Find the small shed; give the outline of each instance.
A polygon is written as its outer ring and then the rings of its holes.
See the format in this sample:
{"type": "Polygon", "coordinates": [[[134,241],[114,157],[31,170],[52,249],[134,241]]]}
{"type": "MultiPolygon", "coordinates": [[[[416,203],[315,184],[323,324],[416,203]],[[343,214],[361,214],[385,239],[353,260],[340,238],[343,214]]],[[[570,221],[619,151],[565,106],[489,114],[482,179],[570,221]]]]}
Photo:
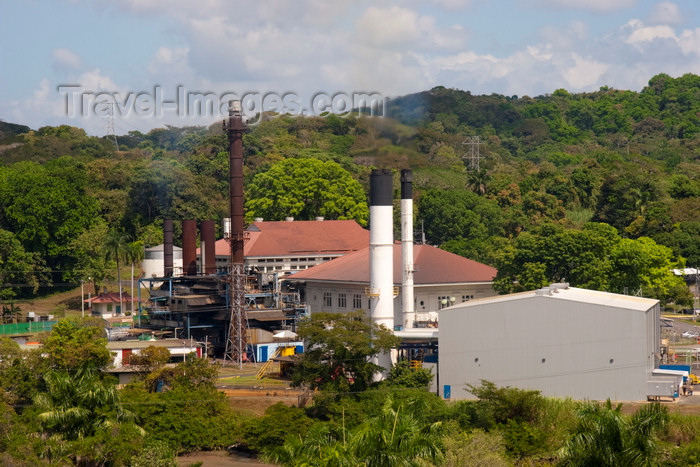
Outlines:
{"type": "Polygon", "coordinates": [[[126,292],[122,292],[121,295],[117,292],[104,292],[83,301],[90,307],[93,316],[100,316],[106,319],[116,316],[120,316],[124,314],[123,312],[128,311],[127,304],[138,301],[138,299],[132,297],[126,292]],[[124,310],[121,309],[123,305],[124,310]]]}

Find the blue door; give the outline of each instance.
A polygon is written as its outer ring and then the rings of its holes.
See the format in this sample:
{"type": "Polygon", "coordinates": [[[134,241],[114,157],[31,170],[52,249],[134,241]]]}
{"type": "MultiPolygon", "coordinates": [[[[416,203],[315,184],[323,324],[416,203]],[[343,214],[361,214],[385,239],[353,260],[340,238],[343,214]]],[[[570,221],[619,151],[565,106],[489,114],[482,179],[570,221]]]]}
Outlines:
{"type": "Polygon", "coordinates": [[[264,362],[268,360],[268,347],[266,346],[261,346],[260,349],[260,362],[264,362]]]}

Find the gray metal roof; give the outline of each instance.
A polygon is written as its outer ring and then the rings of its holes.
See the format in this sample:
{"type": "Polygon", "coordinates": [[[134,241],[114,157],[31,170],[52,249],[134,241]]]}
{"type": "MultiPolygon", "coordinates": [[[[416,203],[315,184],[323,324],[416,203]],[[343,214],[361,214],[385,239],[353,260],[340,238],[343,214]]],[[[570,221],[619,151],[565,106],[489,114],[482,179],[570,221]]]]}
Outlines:
{"type": "Polygon", "coordinates": [[[441,313],[447,310],[482,305],[485,303],[494,303],[543,298],[549,299],[601,305],[609,307],[635,310],[644,312],[656,305],[660,301],[653,299],[571,287],[546,287],[537,290],[472,300],[462,303],[441,311],[441,313]]]}

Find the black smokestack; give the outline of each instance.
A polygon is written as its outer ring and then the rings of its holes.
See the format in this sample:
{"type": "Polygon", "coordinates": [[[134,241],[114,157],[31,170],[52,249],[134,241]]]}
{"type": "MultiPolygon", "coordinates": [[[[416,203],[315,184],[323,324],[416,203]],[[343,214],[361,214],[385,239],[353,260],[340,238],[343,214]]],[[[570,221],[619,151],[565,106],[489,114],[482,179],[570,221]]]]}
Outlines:
{"type": "Polygon", "coordinates": [[[401,169],[401,199],[412,199],[412,169],[401,169]]]}
{"type": "Polygon", "coordinates": [[[390,169],[373,169],[371,173],[370,182],[370,206],[393,206],[393,198],[392,173],[390,169]]]}

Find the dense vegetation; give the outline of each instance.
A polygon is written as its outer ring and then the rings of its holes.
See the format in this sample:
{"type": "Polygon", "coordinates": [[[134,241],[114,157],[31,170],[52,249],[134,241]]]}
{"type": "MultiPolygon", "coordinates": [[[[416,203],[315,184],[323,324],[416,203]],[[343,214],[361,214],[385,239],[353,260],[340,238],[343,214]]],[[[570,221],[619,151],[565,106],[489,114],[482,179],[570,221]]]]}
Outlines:
{"type": "MultiPolygon", "coordinates": [[[[136,380],[117,390],[115,378],[106,372],[110,359],[100,323],[88,319],[60,321],[51,333],[40,337],[43,349],[24,350],[7,338],[0,339],[0,462],[4,465],[20,466],[69,465],[92,466],[175,467],[174,454],[234,446],[257,453],[267,460],[287,466],[502,466],[620,466],[624,465],[673,466],[697,465],[700,460],[700,418],[669,413],[666,407],[655,402],[624,414],[620,405],[544,398],[536,391],[497,386],[486,381],[469,388],[475,400],[446,402],[426,389],[430,381],[429,371],[395,364],[385,382],[371,383],[361,391],[347,384],[324,385],[327,389],[314,393],[313,401],[304,408],[275,404],[259,418],[233,408],[224,394],[215,388],[219,368],[193,354],[177,365],[165,365],[169,357],[163,348],[149,347],[138,358],[136,380]]],[[[334,345],[344,340],[355,342],[357,337],[342,332],[318,338],[321,343],[334,345]]],[[[318,374],[336,375],[339,362],[326,360],[317,366],[318,374]]],[[[350,359],[342,362],[344,374],[352,376],[366,373],[350,359]]],[[[307,322],[311,334],[318,323],[307,322]]]]}
{"type": "MultiPolygon", "coordinates": [[[[245,135],[247,216],[278,220],[288,215],[307,220],[321,214],[328,219],[354,218],[364,226],[368,220],[366,198],[369,170],[374,167],[413,168],[417,204],[416,225],[421,226],[427,242],[499,268],[498,289],[503,292],[565,279],[574,285],[651,296],[686,306],[690,299],[679,279],[668,276],[667,268],[700,265],[700,164],[700,77],[690,74],[675,78],[663,74],[653,77],[640,93],[604,88],[592,93],[572,94],[560,88],[547,96],[475,96],[468,92],[440,87],[387,102],[387,117],[330,116],[302,118],[267,115],[245,135]],[[478,169],[462,157],[476,147],[462,142],[478,135],[481,158],[478,169]]],[[[25,298],[91,277],[99,283],[114,279],[115,260],[101,249],[110,233],[149,247],[160,243],[162,219],[221,219],[227,215],[228,177],[227,144],[221,126],[154,129],[146,134],[136,131],[119,137],[119,152],[108,139],[87,136],[83,130],[67,126],[41,128],[37,130],[0,122],[0,277],[4,286],[1,299],[25,298]]]]}

